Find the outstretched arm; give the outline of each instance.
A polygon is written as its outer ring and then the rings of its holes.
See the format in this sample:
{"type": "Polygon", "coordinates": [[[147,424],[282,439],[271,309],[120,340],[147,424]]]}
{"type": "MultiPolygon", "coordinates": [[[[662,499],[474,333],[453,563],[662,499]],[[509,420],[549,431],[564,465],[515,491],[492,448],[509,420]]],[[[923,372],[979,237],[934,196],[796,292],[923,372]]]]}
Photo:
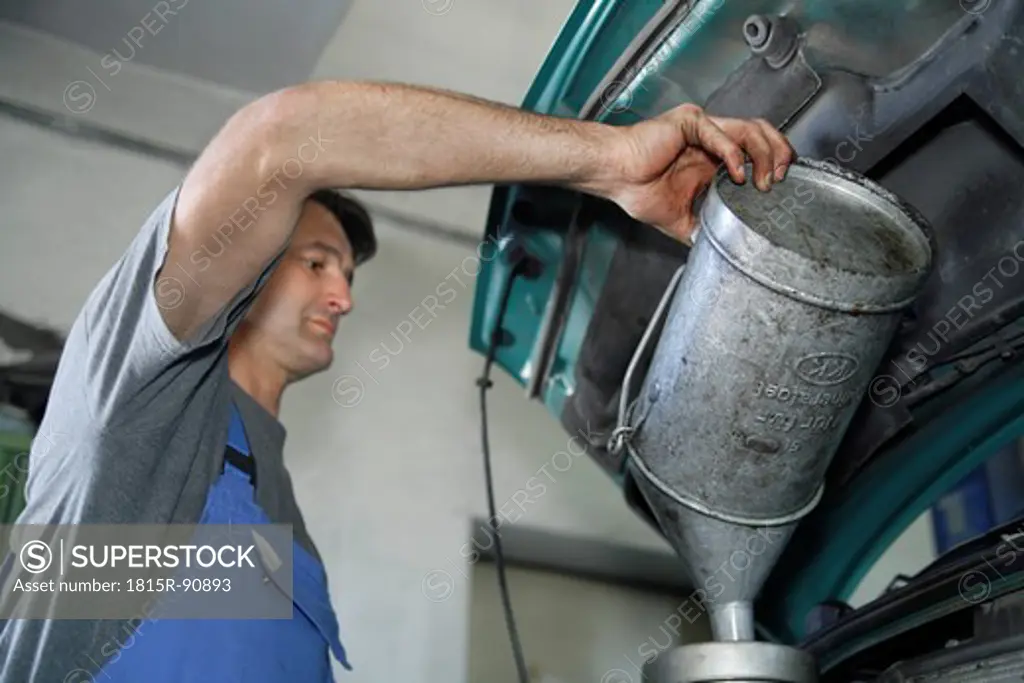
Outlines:
{"type": "Polygon", "coordinates": [[[303,84],[265,96],[236,113],[213,139],[185,178],[178,198],[163,272],[189,261],[193,253],[216,240],[230,245],[209,270],[190,274],[181,304],[162,311],[169,328],[179,338],[185,338],[250,282],[287,243],[307,195],[320,188],[419,189],[456,185],[495,183],[540,183],[560,185],[615,201],[636,218],[683,240],[693,231],[692,203],[723,160],[735,181],[742,182],[744,156],[750,156],[759,189],[781,178],[793,155],[783,135],[765,122],[711,118],[693,105],[683,105],[644,123],[622,127],[542,115],[456,93],[408,85],[327,81],[303,84]]]}

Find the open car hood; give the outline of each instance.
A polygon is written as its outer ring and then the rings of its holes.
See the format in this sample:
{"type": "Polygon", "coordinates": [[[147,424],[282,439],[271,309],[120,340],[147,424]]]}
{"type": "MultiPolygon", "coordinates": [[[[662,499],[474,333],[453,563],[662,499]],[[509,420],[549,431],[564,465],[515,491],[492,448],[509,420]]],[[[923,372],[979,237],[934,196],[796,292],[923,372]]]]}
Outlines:
{"type": "MultiPolygon", "coordinates": [[[[1018,74],[1024,51],[1024,17],[1020,0],[784,0],[695,0],[580,0],[558,37],[522,105],[544,113],[624,124],[655,116],[676,105],[692,101],[714,114],[765,118],[786,132],[800,156],[829,160],[868,176],[912,204],[930,222],[936,234],[936,267],[864,397],[831,466],[824,495],[814,512],[803,520],[763,591],[757,614],[766,632],[787,643],[802,639],[806,615],[820,602],[846,599],[878,557],[915,518],[1008,440],[1024,433],[1024,273],[1024,154],[1024,93],[1018,74]],[[756,55],[744,37],[744,21],[756,12],[768,17],[783,12],[796,40],[790,54],[756,55]]],[[[536,278],[515,280],[495,361],[572,434],[590,434],[589,454],[622,488],[625,502],[650,519],[622,458],[606,449],[627,365],[674,271],[686,261],[689,250],[598,200],[553,188],[515,186],[495,188],[484,238],[500,252],[524,248],[544,266],[536,278]]],[[[485,354],[508,274],[508,261],[489,257],[479,275],[470,334],[470,347],[485,354]]]]}

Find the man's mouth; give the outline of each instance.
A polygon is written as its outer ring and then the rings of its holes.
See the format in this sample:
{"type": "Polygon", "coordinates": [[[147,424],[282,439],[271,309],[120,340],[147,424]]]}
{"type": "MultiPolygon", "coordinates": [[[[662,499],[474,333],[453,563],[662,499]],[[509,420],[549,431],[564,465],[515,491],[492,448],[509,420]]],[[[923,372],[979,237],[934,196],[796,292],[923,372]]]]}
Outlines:
{"type": "Polygon", "coordinates": [[[329,321],[323,318],[316,317],[309,320],[310,324],[325,331],[329,336],[333,336],[336,327],[329,321]]]}

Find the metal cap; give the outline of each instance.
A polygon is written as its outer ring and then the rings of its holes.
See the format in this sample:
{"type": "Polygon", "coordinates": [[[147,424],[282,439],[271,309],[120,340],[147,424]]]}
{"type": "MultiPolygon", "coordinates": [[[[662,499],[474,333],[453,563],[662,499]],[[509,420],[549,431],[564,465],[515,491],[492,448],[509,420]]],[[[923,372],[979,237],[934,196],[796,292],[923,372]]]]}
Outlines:
{"type": "Polygon", "coordinates": [[[683,645],[661,655],[645,668],[644,675],[653,683],[718,683],[724,681],[739,681],[773,683],[814,683],[818,678],[815,660],[808,652],[770,642],[742,642],[708,642],[683,645]]]}
{"type": "MultiPolygon", "coordinates": [[[[701,233],[728,262],[762,285],[797,300],[844,312],[878,313],[899,310],[913,301],[932,269],[935,238],[926,220],[914,209],[881,186],[860,175],[831,164],[801,159],[790,166],[786,179],[767,192],[760,192],[751,181],[738,186],[723,169],[716,177],[701,210],[701,233]]],[[[747,179],[754,177],[747,164],[747,179]]]]}

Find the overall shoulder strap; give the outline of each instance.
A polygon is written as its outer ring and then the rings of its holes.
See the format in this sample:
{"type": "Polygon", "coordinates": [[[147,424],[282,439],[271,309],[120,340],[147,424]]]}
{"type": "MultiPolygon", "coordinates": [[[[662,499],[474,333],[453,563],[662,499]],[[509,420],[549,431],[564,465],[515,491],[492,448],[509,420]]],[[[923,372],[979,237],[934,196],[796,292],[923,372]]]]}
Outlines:
{"type": "Polygon", "coordinates": [[[224,456],[224,462],[229,463],[249,476],[251,484],[256,485],[256,472],[254,458],[251,457],[251,452],[240,413],[233,401],[231,407],[231,420],[229,426],[228,438],[224,456]]]}

